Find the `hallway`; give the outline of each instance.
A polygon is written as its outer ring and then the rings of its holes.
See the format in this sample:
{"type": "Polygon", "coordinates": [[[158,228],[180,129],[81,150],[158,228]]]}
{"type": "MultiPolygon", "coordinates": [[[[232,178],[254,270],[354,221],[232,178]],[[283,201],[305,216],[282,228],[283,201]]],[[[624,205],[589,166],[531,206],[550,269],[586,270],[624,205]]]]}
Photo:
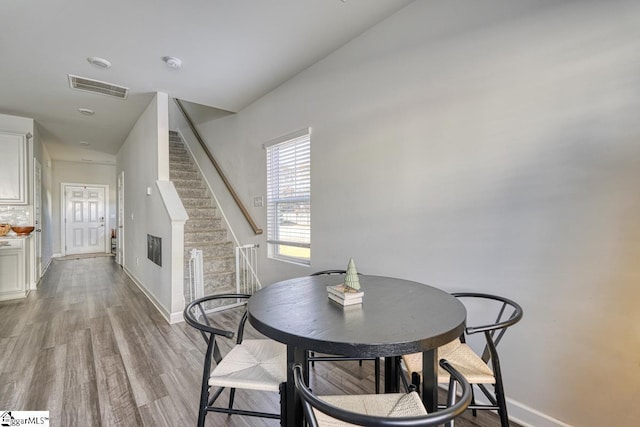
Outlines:
{"type": "MultiPolygon", "coordinates": [[[[31,293],[27,299],[0,302],[0,408],[11,410],[49,410],[52,426],[164,426],[195,425],[204,343],[201,337],[183,323],[170,326],[148,300],[114,262],[112,256],[65,261],[55,260],[48,270],[37,291],[31,293]]],[[[211,413],[207,418],[207,425],[278,425],[275,421],[250,420],[211,413]]],[[[266,395],[265,400],[251,403],[277,407],[277,396],[266,395]]]]}

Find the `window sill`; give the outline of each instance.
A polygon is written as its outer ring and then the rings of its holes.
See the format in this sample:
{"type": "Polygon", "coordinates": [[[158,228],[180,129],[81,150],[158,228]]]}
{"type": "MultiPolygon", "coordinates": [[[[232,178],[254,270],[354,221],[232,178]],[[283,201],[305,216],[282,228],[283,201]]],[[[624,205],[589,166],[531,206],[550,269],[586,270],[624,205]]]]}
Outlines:
{"type": "Polygon", "coordinates": [[[310,267],[310,260],[299,260],[297,259],[278,256],[268,256],[268,259],[278,261],[284,262],[304,267],[310,267]]]}

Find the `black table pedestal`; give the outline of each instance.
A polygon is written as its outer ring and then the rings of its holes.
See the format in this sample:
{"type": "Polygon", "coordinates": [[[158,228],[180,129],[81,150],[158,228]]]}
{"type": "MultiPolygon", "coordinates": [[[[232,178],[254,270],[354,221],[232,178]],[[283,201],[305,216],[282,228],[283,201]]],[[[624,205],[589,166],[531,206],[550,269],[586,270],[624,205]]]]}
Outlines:
{"type": "Polygon", "coordinates": [[[396,356],[385,357],[384,372],[384,389],[385,393],[395,393],[399,391],[399,381],[400,379],[399,374],[400,374],[398,365],[400,357],[396,356]]]}

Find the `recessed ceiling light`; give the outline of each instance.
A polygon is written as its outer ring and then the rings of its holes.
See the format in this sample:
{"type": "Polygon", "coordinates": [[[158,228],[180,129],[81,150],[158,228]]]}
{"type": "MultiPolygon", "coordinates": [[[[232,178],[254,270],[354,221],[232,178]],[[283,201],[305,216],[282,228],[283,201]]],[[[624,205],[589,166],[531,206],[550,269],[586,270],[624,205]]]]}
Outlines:
{"type": "Polygon", "coordinates": [[[103,58],[97,57],[88,57],[87,60],[89,63],[98,68],[105,69],[107,69],[111,67],[111,62],[103,58]]]}
{"type": "Polygon", "coordinates": [[[96,113],[92,110],[87,108],[78,108],[78,110],[81,114],[89,116],[93,115],[96,113]]]}
{"type": "Polygon", "coordinates": [[[80,141],[79,143],[80,145],[84,145],[86,146],[90,145],[90,143],[85,141],[80,141]]]}
{"type": "Polygon", "coordinates": [[[167,64],[168,67],[176,69],[180,69],[182,64],[182,62],[179,58],[167,56],[166,56],[161,59],[167,64]]]}

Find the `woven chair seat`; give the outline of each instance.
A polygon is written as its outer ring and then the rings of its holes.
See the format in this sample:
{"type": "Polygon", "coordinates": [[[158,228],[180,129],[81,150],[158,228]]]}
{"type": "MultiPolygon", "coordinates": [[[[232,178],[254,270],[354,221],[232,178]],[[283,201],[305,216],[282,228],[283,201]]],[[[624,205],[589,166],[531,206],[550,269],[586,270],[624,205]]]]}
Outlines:
{"type": "Polygon", "coordinates": [[[287,381],[286,368],[286,346],[278,342],[264,339],[248,339],[233,348],[214,369],[209,378],[209,386],[237,388],[278,392],[280,384],[287,381]]]}
{"type": "MultiPolygon", "coordinates": [[[[319,398],[333,405],[350,411],[374,416],[395,417],[402,417],[426,415],[427,412],[418,394],[413,392],[407,394],[401,393],[366,395],[347,395],[319,396],[319,398]]],[[[345,427],[354,425],[333,418],[319,411],[314,409],[314,412],[320,427],[345,427]]]]}
{"type": "MultiPolygon", "coordinates": [[[[438,357],[446,359],[454,367],[472,384],[495,384],[495,379],[494,374],[487,364],[466,344],[457,339],[445,345],[438,348],[438,357]]],[[[422,378],[422,352],[402,356],[404,362],[407,368],[410,373],[419,373],[422,378]]],[[[449,383],[449,374],[443,369],[439,367],[438,374],[438,383],[449,383]]]]}
{"type": "Polygon", "coordinates": [[[188,325],[199,330],[207,345],[203,366],[201,389],[198,411],[198,427],[204,427],[207,414],[211,412],[225,413],[231,415],[259,417],[284,421],[285,407],[285,397],[284,390],[286,385],[287,351],[286,346],[273,340],[261,339],[251,339],[243,340],[244,327],[248,317],[246,302],[252,295],[237,293],[225,293],[208,295],[190,302],[183,311],[183,317],[188,325]],[[252,410],[246,407],[236,408],[234,404],[237,389],[276,392],[280,395],[280,409],[278,413],[252,410]],[[232,340],[236,343],[230,350],[223,353],[219,345],[222,338],[227,345],[232,340]],[[222,306],[224,302],[229,303],[221,310],[207,313],[207,308],[213,306],[222,306]],[[227,388],[228,403],[221,406],[219,399],[227,388]],[[231,320],[225,320],[223,312],[228,312],[231,320]],[[235,332],[232,328],[238,319],[235,332]]]}
{"type": "MultiPolygon", "coordinates": [[[[460,292],[451,294],[466,304],[473,304],[474,310],[483,314],[481,323],[466,324],[463,336],[458,339],[438,348],[438,356],[447,360],[449,364],[473,386],[477,385],[476,390],[482,393],[487,402],[476,401],[473,397],[470,407],[474,412],[478,410],[497,410],[500,420],[501,427],[509,427],[509,418],[498,354],[496,348],[503,337],[507,329],[519,322],[523,316],[523,309],[519,304],[507,298],[491,294],[472,292],[460,292]],[[475,334],[484,337],[484,347],[479,354],[465,343],[468,337],[475,334]],[[494,387],[487,387],[490,383],[494,387]],[[495,313],[495,317],[490,313],[495,313]]],[[[422,352],[401,357],[410,376],[410,382],[418,388],[422,382],[422,372],[423,366],[422,352]]],[[[442,369],[438,369],[438,382],[443,383],[449,381],[449,375],[442,369]]],[[[405,386],[409,387],[407,378],[402,375],[405,386]]]]}

